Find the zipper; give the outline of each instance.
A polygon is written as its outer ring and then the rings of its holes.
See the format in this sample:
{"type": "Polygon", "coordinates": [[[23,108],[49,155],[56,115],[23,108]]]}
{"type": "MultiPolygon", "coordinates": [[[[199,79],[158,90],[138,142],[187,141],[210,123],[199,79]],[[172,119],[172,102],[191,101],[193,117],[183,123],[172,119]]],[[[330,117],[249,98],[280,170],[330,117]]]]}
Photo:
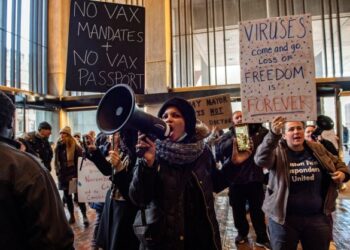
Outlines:
{"type": "Polygon", "coordinates": [[[209,216],[207,206],[208,208],[206,201],[203,190],[202,189],[201,185],[196,175],[192,170],[191,172],[195,179],[199,188],[200,188],[201,192],[205,207],[206,216],[208,220],[212,231],[213,241],[215,248],[216,249],[218,250],[219,249],[217,245],[216,246],[215,235],[214,237],[215,233],[214,227],[211,221],[209,216]]]}

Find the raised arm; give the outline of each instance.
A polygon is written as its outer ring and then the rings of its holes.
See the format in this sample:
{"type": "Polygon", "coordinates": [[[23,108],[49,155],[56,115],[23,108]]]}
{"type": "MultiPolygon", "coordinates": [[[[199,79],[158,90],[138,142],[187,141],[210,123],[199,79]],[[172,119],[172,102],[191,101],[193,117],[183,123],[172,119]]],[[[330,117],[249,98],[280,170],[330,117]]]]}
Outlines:
{"type": "Polygon", "coordinates": [[[255,154],[254,159],[256,165],[262,167],[269,169],[273,168],[275,160],[275,156],[274,151],[278,145],[278,143],[282,136],[282,129],[284,125],[285,121],[285,118],[280,117],[276,117],[271,124],[271,129],[265,136],[262,142],[258,147],[255,154]]]}
{"type": "Polygon", "coordinates": [[[156,150],[155,143],[148,138],[144,135],[140,135],[139,138],[138,143],[136,146],[137,149],[144,149],[145,151],[142,158],[138,158],[136,163],[135,170],[130,186],[129,191],[129,196],[134,204],[140,207],[145,207],[149,202],[153,200],[155,192],[156,179],[158,174],[158,165],[159,165],[155,159],[156,150]]]}

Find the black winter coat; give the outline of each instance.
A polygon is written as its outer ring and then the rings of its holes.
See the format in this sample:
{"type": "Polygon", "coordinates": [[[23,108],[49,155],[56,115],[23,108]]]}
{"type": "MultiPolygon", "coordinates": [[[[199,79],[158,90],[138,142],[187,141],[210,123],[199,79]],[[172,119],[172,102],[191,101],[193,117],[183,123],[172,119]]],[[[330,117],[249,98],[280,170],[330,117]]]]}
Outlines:
{"type": "Polygon", "coordinates": [[[42,161],[46,168],[50,171],[51,171],[51,163],[53,156],[53,152],[50,144],[47,138],[42,138],[36,133],[38,132],[29,132],[25,138],[25,140],[30,147],[30,150],[34,151],[37,155],[42,161]]]}
{"type": "MultiPolygon", "coordinates": [[[[254,161],[254,157],[256,149],[261,143],[263,141],[264,137],[268,132],[267,128],[261,127],[258,131],[251,135],[250,137],[253,142],[253,152],[249,158],[239,167],[239,171],[236,175],[232,177],[233,184],[239,185],[244,184],[253,183],[255,182],[262,183],[264,179],[263,172],[262,168],[256,165],[254,161]]],[[[230,131],[229,131],[223,135],[219,143],[216,148],[217,152],[221,160],[222,158],[226,164],[230,164],[230,160],[232,153],[232,137],[236,135],[233,128],[230,128],[230,131]]]]}
{"type": "MultiPolygon", "coordinates": [[[[139,249],[139,244],[138,240],[134,234],[132,226],[138,208],[129,200],[129,186],[132,178],[133,168],[135,165],[135,157],[130,156],[131,160],[129,167],[117,173],[110,179],[113,181],[111,189],[108,192],[105,201],[104,208],[102,214],[97,237],[97,245],[106,250],[118,250],[120,249],[135,250],[139,249]],[[115,200],[111,198],[111,192],[115,192],[117,190],[120,192],[125,200],[115,200]]],[[[112,176],[112,166],[104,157],[100,150],[96,150],[86,156],[93,162],[103,175],[108,176],[112,176]]]]}
{"type": "Polygon", "coordinates": [[[172,250],[221,249],[221,244],[218,224],[214,208],[214,199],[213,192],[219,192],[228,186],[228,181],[224,176],[232,176],[234,169],[231,165],[224,165],[220,171],[216,168],[216,164],[209,148],[207,146],[196,161],[190,164],[182,165],[170,165],[166,162],[155,163],[154,168],[147,167],[144,159],[138,159],[133,179],[131,183],[129,195],[132,201],[140,207],[144,207],[152,201],[164,212],[165,226],[161,237],[162,241],[156,249],[172,250]],[[185,238],[189,235],[189,239],[185,238]]]}
{"type": "Polygon", "coordinates": [[[0,137],[0,160],[1,158],[0,170],[0,248],[8,250],[23,249],[33,250],[60,249],[68,250],[73,248],[74,235],[67,221],[63,207],[55,183],[50,174],[39,162],[36,157],[26,153],[21,152],[12,146],[15,144],[11,140],[0,137]]]}

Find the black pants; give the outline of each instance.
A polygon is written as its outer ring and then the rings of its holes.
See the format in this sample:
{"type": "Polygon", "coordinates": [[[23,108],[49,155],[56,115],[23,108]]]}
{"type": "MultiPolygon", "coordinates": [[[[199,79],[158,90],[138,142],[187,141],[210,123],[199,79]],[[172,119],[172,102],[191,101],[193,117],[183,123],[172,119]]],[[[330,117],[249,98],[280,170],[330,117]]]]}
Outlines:
{"type": "MultiPolygon", "coordinates": [[[[74,214],[74,206],[73,202],[72,195],[68,193],[68,190],[64,190],[64,197],[67,203],[68,211],[71,213],[69,214],[74,214]]],[[[78,203],[80,209],[83,216],[86,216],[86,207],[85,203],[78,203]]]]}
{"type": "Polygon", "coordinates": [[[247,220],[246,213],[246,205],[247,201],[248,201],[251,220],[257,237],[256,242],[264,242],[268,241],[264,214],[261,208],[263,203],[264,198],[263,183],[254,182],[253,183],[238,185],[232,185],[229,192],[230,202],[233,212],[234,224],[237,230],[239,235],[243,236],[247,236],[249,231],[249,224],[247,220]]]}
{"type": "Polygon", "coordinates": [[[106,194],[106,199],[102,214],[96,241],[97,246],[106,250],[126,249],[127,250],[138,250],[140,245],[138,240],[134,233],[133,228],[133,223],[136,215],[137,209],[130,201],[121,201],[110,199],[110,190],[106,194]]]}

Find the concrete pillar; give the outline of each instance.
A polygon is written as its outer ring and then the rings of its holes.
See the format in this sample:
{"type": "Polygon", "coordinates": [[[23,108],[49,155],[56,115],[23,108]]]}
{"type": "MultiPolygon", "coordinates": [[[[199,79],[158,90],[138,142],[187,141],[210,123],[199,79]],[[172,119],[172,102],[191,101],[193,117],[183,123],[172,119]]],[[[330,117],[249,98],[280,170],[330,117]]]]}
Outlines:
{"type": "MultiPolygon", "coordinates": [[[[170,0],[153,0],[151,1],[145,1],[146,20],[145,29],[145,93],[159,93],[166,92],[171,82],[171,31],[170,8],[170,0]]],[[[70,0],[49,0],[49,4],[48,27],[49,31],[48,46],[48,84],[49,94],[59,96],[63,96],[65,92],[66,65],[67,57],[69,22],[70,4],[70,0]]],[[[152,113],[152,107],[148,107],[150,113],[152,113]]],[[[158,106],[153,109],[157,110],[158,106]]]]}
{"type": "MultiPolygon", "coordinates": [[[[166,92],[171,83],[171,39],[170,0],[153,0],[151,1],[145,1],[146,20],[145,33],[145,73],[145,93],[162,93],[166,92]]],[[[154,106],[146,106],[147,112],[154,113],[158,110],[158,105],[154,106]]]]}
{"type": "Polygon", "coordinates": [[[68,44],[69,18],[70,10],[70,0],[49,0],[48,3],[48,90],[49,94],[57,96],[61,96],[64,94],[66,73],[67,50],[68,44]]]}

